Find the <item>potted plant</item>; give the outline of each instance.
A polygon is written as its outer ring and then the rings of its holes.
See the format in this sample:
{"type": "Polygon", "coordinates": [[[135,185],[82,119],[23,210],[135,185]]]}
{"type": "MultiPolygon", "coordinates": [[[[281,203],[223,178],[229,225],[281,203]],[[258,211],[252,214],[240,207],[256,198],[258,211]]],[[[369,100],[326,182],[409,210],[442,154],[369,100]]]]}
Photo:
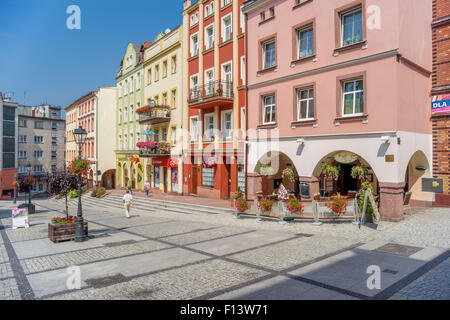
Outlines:
{"type": "MultiPolygon", "coordinates": [[[[372,184],[368,181],[364,181],[361,185],[359,201],[359,207],[362,213],[365,198],[366,190],[369,189],[371,190],[375,202],[378,206],[378,196],[374,195],[372,184]]],[[[373,222],[373,216],[374,210],[372,207],[371,201],[368,200],[366,205],[366,209],[365,214],[366,214],[365,218],[366,222],[370,222],[369,223],[373,222]]]]}
{"type": "MultiPolygon", "coordinates": [[[[72,240],[75,238],[76,224],[77,216],[68,216],[66,217],[56,217],[52,218],[51,223],[48,224],[48,236],[50,240],[56,243],[62,241],[68,240],[72,240]]],[[[86,235],[88,232],[88,225],[86,221],[84,221],[83,225],[86,235]]]]}
{"type": "Polygon", "coordinates": [[[240,188],[239,186],[236,192],[232,197],[233,204],[236,208],[236,201],[239,199],[243,198],[244,194],[240,188]]]}
{"type": "Polygon", "coordinates": [[[259,171],[262,176],[269,176],[274,174],[274,169],[269,165],[263,165],[261,166],[259,171]]]}
{"type": "Polygon", "coordinates": [[[282,178],[285,179],[290,182],[293,183],[295,182],[295,176],[294,172],[291,168],[287,168],[282,171],[282,178]]]}
{"type": "Polygon", "coordinates": [[[353,166],[351,170],[351,177],[355,179],[362,180],[366,180],[368,175],[368,168],[364,166],[360,165],[355,165],[357,166],[353,166]]]}
{"type": "Polygon", "coordinates": [[[269,214],[269,216],[272,210],[273,202],[273,201],[267,198],[264,197],[257,201],[257,206],[259,210],[258,209],[257,221],[261,221],[262,220],[261,215],[264,214],[269,214]]]}
{"type": "Polygon", "coordinates": [[[331,197],[331,201],[326,203],[325,206],[329,208],[332,214],[336,217],[338,217],[342,215],[346,212],[347,206],[347,200],[338,193],[339,194],[336,194],[331,197]]]}
{"type": "Polygon", "coordinates": [[[28,213],[34,213],[35,211],[35,206],[31,201],[31,196],[32,186],[36,183],[36,179],[32,176],[27,176],[22,179],[19,184],[19,192],[26,193],[24,194],[28,193],[29,197],[29,200],[30,204],[27,204],[26,200],[25,198],[25,202],[19,205],[18,208],[30,208],[28,213]]]}
{"type": "Polygon", "coordinates": [[[166,142],[159,142],[158,145],[159,153],[162,154],[168,154],[169,152],[169,150],[170,144],[166,142]]]}
{"type": "Polygon", "coordinates": [[[278,205],[279,210],[280,214],[280,223],[286,223],[285,220],[286,216],[285,212],[285,208],[286,204],[289,199],[289,196],[287,191],[282,183],[281,183],[278,190],[277,199],[279,200],[278,205]]]}
{"type": "Polygon", "coordinates": [[[65,213],[68,218],[68,197],[70,192],[78,187],[77,177],[65,171],[57,172],[52,174],[47,177],[48,185],[48,190],[50,194],[55,195],[60,198],[65,197],[65,213]]]}
{"type": "Polygon", "coordinates": [[[78,176],[85,175],[87,175],[90,165],[89,161],[85,159],[77,159],[79,158],[75,159],[70,163],[68,168],[71,173],[78,176]]]}
{"type": "Polygon", "coordinates": [[[238,198],[237,200],[236,198],[235,206],[236,210],[235,213],[235,218],[240,218],[240,216],[241,214],[246,212],[249,208],[250,207],[248,201],[243,198],[238,198]]]}
{"type": "Polygon", "coordinates": [[[304,205],[295,197],[290,197],[290,198],[287,203],[286,208],[287,210],[290,214],[299,216],[300,215],[304,212],[304,205]]]}
{"type": "Polygon", "coordinates": [[[335,166],[329,165],[331,164],[323,163],[321,169],[322,167],[322,173],[327,177],[336,180],[338,179],[340,170],[341,169],[339,165],[335,166]]]}

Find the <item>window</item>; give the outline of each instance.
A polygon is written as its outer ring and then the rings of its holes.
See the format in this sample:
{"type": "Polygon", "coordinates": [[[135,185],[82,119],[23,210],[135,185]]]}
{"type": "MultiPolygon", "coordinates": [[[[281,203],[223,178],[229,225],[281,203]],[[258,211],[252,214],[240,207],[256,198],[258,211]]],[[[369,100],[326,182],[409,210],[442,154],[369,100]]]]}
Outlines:
{"type": "Polygon", "coordinates": [[[159,81],[159,65],[156,65],[155,68],[155,81],[159,81]]]}
{"type": "Polygon", "coordinates": [[[54,131],[58,130],[58,123],[56,122],[52,122],[52,130],[54,131]]]}
{"type": "Polygon", "coordinates": [[[205,28],[205,49],[207,50],[212,48],[213,47],[214,39],[214,28],[213,23],[205,28]]]}
{"type": "Polygon", "coordinates": [[[214,186],[214,180],[215,172],[215,168],[202,168],[202,186],[206,187],[210,187],[213,188],[214,186]]]}
{"type": "Polygon", "coordinates": [[[35,120],[35,129],[42,129],[44,128],[44,124],[43,121],[39,121],[35,120]]]}
{"type": "Polygon", "coordinates": [[[43,142],[43,136],[35,136],[34,138],[34,142],[37,144],[42,144],[43,142]]]}
{"type": "Polygon", "coordinates": [[[198,33],[191,35],[191,45],[190,43],[191,51],[191,56],[196,56],[198,53],[198,33]]]}
{"type": "Polygon", "coordinates": [[[168,67],[167,61],[164,61],[163,64],[163,77],[167,77],[168,67]]]}
{"type": "Polygon", "coordinates": [[[128,150],[130,150],[134,149],[133,141],[134,135],[132,132],[130,133],[129,144],[130,144],[128,148],[128,150]]]}
{"type": "Polygon", "coordinates": [[[208,141],[212,141],[214,138],[214,113],[209,113],[211,114],[205,114],[204,122],[205,140],[208,141]]]}
{"type": "Polygon", "coordinates": [[[126,133],[124,136],[124,147],[125,149],[128,148],[128,138],[126,133]]]}
{"type": "Polygon", "coordinates": [[[172,144],[175,145],[177,141],[176,128],[177,127],[172,127],[172,144]]]}
{"type": "Polygon", "coordinates": [[[223,95],[229,97],[231,96],[232,86],[232,68],[231,61],[230,63],[226,63],[222,65],[222,73],[223,91],[223,95]]]}
{"type": "Polygon", "coordinates": [[[276,16],[275,15],[275,11],[274,7],[273,7],[269,9],[270,15],[272,17],[276,16]]]}
{"type": "Polygon", "coordinates": [[[222,18],[222,40],[223,42],[227,41],[231,39],[232,31],[232,18],[231,14],[228,15],[222,18]]]}
{"type": "Polygon", "coordinates": [[[198,139],[199,134],[198,125],[198,116],[194,116],[190,118],[190,129],[191,141],[197,141],[198,139]]]}
{"type": "Polygon", "coordinates": [[[273,95],[269,96],[263,97],[263,104],[264,102],[263,111],[263,124],[274,124],[276,120],[275,115],[276,117],[275,101],[275,97],[276,96],[273,95]]]}
{"type": "Polygon", "coordinates": [[[205,7],[205,17],[208,17],[210,14],[210,7],[211,6],[207,5],[205,7]]]}
{"type": "Polygon", "coordinates": [[[275,39],[272,39],[267,41],[262,44],[262,51],[263,65],[263,69],[266,69],[275,66],[275,39]]]}
{"type": "Polygon", "coordinates": [[[130,117],[129,121],[132,122],[134,121],[134,109],[132,104],[130,107],[130,117]]]}
{"type": "Polygon", "coordinates": [[[205,73],[206,95],[209,95],[214,93],[214,69],[212,68],[210,69],[205,71],[205,73]]]}
{"type": "Polygon", "coordinates": [[[23,127],[26,128],[27,126],[27,120],[25,120],[19,119],[19,127],[23,127]]]}
{"type": "Polygon", "coordinates": [[[56,165],[52,165],[51,168],[51,170],[53,173],[57,171],[57,166],[56,165]]]}
{"type": "Polygon", "coordinates": [[[24,166],[19,166],[18,171],[19,174],[22,174],[27,173],[27,168],[24,166]]]}
{"type": "Polygon", "coordinates": [[[43,156],[43,151],[34,151],[34,157],[37,158],[42,158],[43,156]]]}
{"type": "Polygon", "coordinates": [[[163,128],[162,131],[162,141],[165,141],[166,143],[167,139],[167,128],[163,128]]]}
{"type": "Polygon", "coordinates": [[[363,79],[359,79],[357,80],[347,81],[343,82],[342,87],[343,94],[342,101],[342,115],[347,116],[362,115],[364,111],[364,107],[363,84],[363,79]]]}
{"type": "Polygon", "coordinates": [[[57,145],[57,137],[52,137],[52,145],[57,145]]]}
{"type": "Polygon", "coordinates": [[[125,107],[124,121],[127,122],[128,120],[128,109],[129,108],[125,107]]]}
{"type": "Polygon", "coordinates": [[[167,94],[168,93],[163,93],[162,95],[162,99],[163,101],[162,102],[164,106],[168,105],[167,94]]]}
{"type": "Polygon", "coordinates": [[[242,107],[241,110],[240,127],[243,132],[245,132],[246,122],[246,108],[244,107],[242,107]]]}
{"type": "Polygon", "coordinates": [[[154,135],[155,141],[159,141],[159,130],[154,130],[154,135]]]}
{"type": "Polygon", "coordinates": [[[298,121],[315,119],[314,118],[314,89],[312,88],[304,88],[306,89],[301,89],[297,90],[297,96],[298,100],[297,107],[297,119],[298,121]]]}
{"type": "Polygon", "coordinates": [[[147,72],[147,83],[150,84],[151,82],[152,74],[152,70],[150,67],[147,72]]]}
{"type": "Polygon", "coordinates": [[[177,93],[176,89],[175,89],[171,91],[171,100],[172,108],[176,108],[177,104],[177,93]]]}
{"type": "Polygon", "coordinates": [[[136,88],[137,90],[140,89],[141,85],[141,77],[139,72],[137,75],[137,86],[136,88]]]}
{"type": "Polygon", "coordinates": [[[177,69],[177,57],[175,56],[173,56],[171,60],[171,71],[172,73],[176,73],[177,69]]]}
{"type": "Polygon", "coordinates": [[[27,158],[27,151],[19,151],[19,159],[23,159],[27,158]]]}
{"type": "Polygon", "coordinates": [[[245,68],[245,56],[241,56],[240,63],[240,77],[242,81],[243,84],[245,84],[246,69],[245,68]]]}
{"type": "Polygon", "coordinates": [[[119,109],[119,124],[122,123],[122,109],[119,109]]]}
{"type": "Polygon", "coordinates": [[[130,86],[130,92],[133,92],[134,88],[133,89],[134,85],[134,77],[131,77],[130,86]]]}
{"type": "Polygon", "coordinates": [[[300,59],[308,57],[314,55],[314,43],[313,26],[311,25],[304,28],[297,30],[297,59],[300,59]]]}
{"type": "Polygon", "coordinates": [[[363,41],[362,11],[362,7],[348,11],[340,14],[341,22],[341,46],[346,46],[363,41]]]}
{"type": "Polygon", "coordinates": [[[38,173],[43,172],[43,166],[41,165],[34,165],[33,170],[34,172],[38,173]]]}
{"type": "Polygon", "coordinates": [[[192,75],[190,79],[190,97],[191,99],[195,99],[198,98],[199,93],[198,86],[198,76],[196,75],[192,75]]]}
{"type": "Polygon", "coordinates": [[[52,156],[51,154],[52,159],[56,159],[57,157],[57,151],[52,151],[52,156]]]}
{"type": "Polygon", "coordinates": [[[222,111],[222,131],[223,139],[231,139],[232,135],[232,111],[230,110],[226,110],[228,111],[222,111]]]}
{"type": "Polygon", "coordinates": [[[233,1],[231,0],[221,0],[222,5],[220,6],[223,7],[231,3],[233,1]]]}
{"type": "Polygon", "coordinates": [[[119,135],[119,150],[122,150],[123,145],[122,144],[122,137],[123,136],[119,135]]]}
{"type": "Polygon", "coordinates": [[[265,13],[263,12],[261,12],[260,15],[261,22],[264,21],[265,21],[265,13]]]}
{"type": "Polygon", "coordinates": [[[19,136],[19,141],[17,142],[22,143],[27,143],[27,136],[19,136]]]}
{"type": "Polygon", "coordinates": [[[242,11],[242,10],[244,6],[241,6],[240,11],[240,26],[242,31],[245,32],[245,16],[243,12],[242,11]]]}
{"type": "Polygon", "coordinates": [[[118,93],[119,99],[122,95],[122,88],[123,86],[121,82],[118,87],[118,93]]]}

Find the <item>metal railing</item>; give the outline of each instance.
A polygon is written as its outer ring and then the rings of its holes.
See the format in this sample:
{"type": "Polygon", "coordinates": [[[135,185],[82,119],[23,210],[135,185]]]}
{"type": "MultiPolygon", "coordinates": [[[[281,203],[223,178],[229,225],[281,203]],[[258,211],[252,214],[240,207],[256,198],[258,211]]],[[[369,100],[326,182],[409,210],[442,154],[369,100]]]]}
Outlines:
{"type": "Polygon", "coordinates": [[[233,93],[233,89],[232,82],[226,81],[212,81],[214,82],[209,82],[203,85],[194,87],[189,90],[189,102],[194,102],[202,100],[206,100],[219,97],[231,99],[234,97],[233,93]]]}
{"type": "Polygon", "coordinates": [[[157,123],[166,122],[170,121],[171,115],[171,113],[169,107],[163,106],[165,107],[156,107],[152,108],[148,111],[139,114],[139,122],[141,123],[145,122],[150,123],[157,123]]]}

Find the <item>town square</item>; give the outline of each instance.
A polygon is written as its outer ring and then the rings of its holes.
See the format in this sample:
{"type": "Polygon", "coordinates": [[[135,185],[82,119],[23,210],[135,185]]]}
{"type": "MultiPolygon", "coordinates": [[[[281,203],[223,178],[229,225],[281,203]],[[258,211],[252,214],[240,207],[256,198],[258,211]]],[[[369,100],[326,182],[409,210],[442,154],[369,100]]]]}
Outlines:
{"type": "Polygon", "coordinates": [[[0,50],[0,263],[0,300],[43,300],[47,301],[114,300],[184,301],[171,311],[182,317],[272,316],[269,301],[449,300],[450,291],[450,2],[443,0],[130,0],[128,4],[118,1],[1,0],[0,5],[0,42],[6,50],[0,50]]]}

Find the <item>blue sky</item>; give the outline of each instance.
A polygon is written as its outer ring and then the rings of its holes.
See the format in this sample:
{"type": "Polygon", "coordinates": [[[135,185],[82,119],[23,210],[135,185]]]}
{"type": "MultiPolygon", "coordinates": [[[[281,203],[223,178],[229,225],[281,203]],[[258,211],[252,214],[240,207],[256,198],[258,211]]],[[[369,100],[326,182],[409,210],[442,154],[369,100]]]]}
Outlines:
{"type": "Polygon", "coordinates": [[[65,107],[76,99],[100,86],[115,85],[115,78],[121,59],[125,52],[127,44],[131,41],[138,45],[145,41],[153,41],[157,33],[168,28],[173,29],[182,23],[183,0],[0,0],[0,92],[14,92],[13,100],[29,105],[48,103],[65,107]],[[81,30],[68,30],[65,22],[69,16],[66,12],[67,7],[73,4],[78,5],[81,10],[81,30]]]}

